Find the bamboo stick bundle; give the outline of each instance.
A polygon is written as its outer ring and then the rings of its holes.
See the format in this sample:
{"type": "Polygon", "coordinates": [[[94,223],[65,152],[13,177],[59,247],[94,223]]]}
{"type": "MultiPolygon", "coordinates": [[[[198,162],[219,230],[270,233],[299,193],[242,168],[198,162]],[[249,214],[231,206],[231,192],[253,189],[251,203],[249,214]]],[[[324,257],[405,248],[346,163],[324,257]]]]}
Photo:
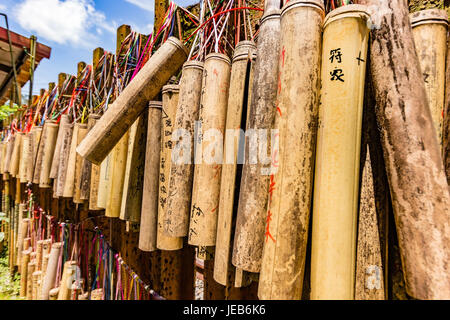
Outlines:
{"type": "Polygon", "coordinates": [[[22,138],[21,150],[20,154],[21,152],[19,167],[18,179],[19,179],[21,183],[27,183],[27,173],[26,171],[31,159],[30,154],[30,135],[29,133],[25,133],[22,138]]]}
{"type": "Polygon", "coordinates": [[[59,257],[61,251],[62,243],[58,242],[59,243],[54,243],[51,247],[50,255],[47,266],[45,274],[43,280],[40,299],[43,300],[49,300],[49,292],[55,283],[58,264],[59,257]]]}
{"type": "Polygon", "coordinates": [[[42,127],[33,127],[30,132],[31,138],[30,136],[30,141],[31,145],[30,148],[31,160],[32,160],[28,166],[27,167],[27,181],[28,183],[32,183],[33,179],[33,175],[36,162],[36,158],[38,150],[38,145],[39,147],[42,131],[42,127]]]}
{"type": "Polygon", "coordinates": [[[13,150],[11,155],[9,171],[12,177],[16,177],[17,176],[19,172],[20,155],[23,133],[21,132],[16,132],[14,141],[14,145],[13,150]]]}
{"type": "Polygon", "coordinates": [[[165,216],[164,230],[167,235],[173,237],[183,237],[188,235],[189,219],[191,204],[192,187],[194,171],[194,138],[195,123],[198,119],[198,115],[200,104],[202,82],[203,68],[204,63],[197,61],[188,61],[183,65],[182,76],[180,82],[180,87],[179,100],[173,130],[172,139],[175,143],[173,152],[178,152],[177,145],[182,143],[184,147],[187,143],[187,139],[190,143],[187,149],[182,149],[177,157],[178,161],[173,162],[170,171],[168,187],[168,192],[165,216]]]}
{"type": "Polygon", "coordinates": [[[139,238],[139,242],[138,246],[141,251],[153,251],[157,250],[156,244],[157,236],[158,202],[159,192],[158,194],[160,161],[161,139],[162,107],[162,101],[150,101],[148,105],[148,115],[147,138],[144,173],[143,190],[141,216],[139,238]]]}
{"type": "Polygon", "coordinates": [[[130,130],[128,146],[128,150],[123,192],[121,204],[120,218],[134,223],[139,223],[142,204],[143,183],[145,162],[145,150],[147,138],[148,110],[144,110],[130,130]]]}
{"type": "Polygon", "coordinates": [[[42,163],[40,169],[39,188],[49,188],[51,187],[49,174],[50,175],[52,160],[54,156],[55,150],[55,146],[58,133],[59,125],[56,121],[50,120],[46,120],[46,130],[45,139],[42,156],[42,163]]]}
{"type": "Polygon", "coordinates": [[[75,271],[76,265],[77,267],[76,261],[66,261],[64,264],[62,277],[60,283],[59,291],[57,300],[70,300],[70,289],[72,285],[72,277],[75,271]]]}
{"type": "MultiPolygon", "coordinates": [[[[76,203],[80,204],[84,202],[81,198],[81,194],[82,164],[82,160],[83,160],[80,155],[76,153],[75,148],[71,149],[75,155],[75,163],[73,193],[73,202],[76,203]]],[[[83,140],[87,133],[87,125],[85,124],[80,124],[77,134],[76,143],[75,147],[76,146],[83,140]]]]}
{"type": "Polygon", "coordinates": [[[201,246],[214,246],[216,241],[217,213],[219,202],[220,182],[223,141],[218,141],[223,138],[227,105],[231,66],[231,60],[223,54],[211,53],[205,59],[202,87],[201,106],[198,117],[202,127],[202,139],[196,142],[199,153],[195,154],[197,160],[195,165],[192,195],[192,199],[188,241],[190,245],[201,246]],[[208,154],[201,150],[208,150],[208,154]],[[200,152],[204,153],[198,158],[200,152]]]}
{"type": "Polygon", "coordinates": [[[64,132],[61,144],[58,169],[56,189],[56,197],[63,197],[65,189],[67,173],[69,165],[70,147],[73,135],[74,128],[74,124],[70,123],[61,128],[64,132]]]}
{"type": "Polygon", "coordinates": [[[27,281],[28,277],[27,273],[28,269],[28,265],[30,260],[30,256],[31,250],[23,250],[21,254],[22,257],[21,262],[21,267],[22,273],[21,271],[20,290],[20,297],[26,297],[27,293],[27,281]]]}
{"type": "Polygon", "coordinates": [[[413,34],[415,46],[424,79],[425,87],[431,112],[439,143],[442,145],[443,115],[444,110],[445,88],[445,73],[447,46],[448,17],[446,10],[433,9],[429,9],[410,14],[410,18],[413,34]]]}
{"type": "Polygon", "coordinates": [[[32,279],[32,275],[35,271],[36,263],[34,259],[33,260],[30,254],[30,263],[28,263],[27,270],[27,277],[26,284],[27,282],[26,289],[26,299],[28,300],[32,300],[33,284],[32,279]]]}
{"type": "Polygon", "coordinates": [[[179,85],[165,85],[162,90],[162,108],[161,131],[161,139],[159,179],[159,192],[157,230],[157,248],[163,250],[177,250],[183,247],[183,242],[181,237],[168,237],[164,232],[163,224],[165,223],[165,214],[168,190],[168,177],[170,172],[172,156],[171,154],[172,148],[172,133],[179,97],[179,85]]]}
{"type": "MultiPolygon", "coordinates": [[[[270,168],[270,164],[261,160],[252,162],[247,156],[243,165],[235,232],[233,244],[232,262],[235,267],[254,272],[260,272],[263,247],[269,185],[269,177],[267,172],[270,168]]],[[[273,126],[278,81],[278,69],[280,38],[280,0],[275,0],[265,1],[265,13],[261,20],[257,46],[257,55],[255,63],[255,72],[253,80],[251,98],[248,113],[246,131],[257,130],[261,129],[270,132],[273,126]]],[[[250,154],[251,148],[249,139],[245,146],[245,154],[250,154]]]]}
{"type": "Polygon", "coordinates": [[[324,12],[322,1],[290,1],[283,8],[281,14],[281,35],[280,46],[282,53],[279,60],[279,85],[277,94],[277,109],[274,128],[278,130],[279,142],[275,141],[272,151],[272,169],[271,173],[265,237],[258,293],[259,299],[300,299],[302,292],[312,190],[318,112],[319,102],[321,49],[322,39],[322,27],[324,12]],[[299,58],[297,52],[304,52],[299,58]],[[300,21],[309,21],[302,25],[300,21]]]}
{"type": "Polygon", "coordinates": [[[125,133],[145,107],[148,101],[154,98],[169,79],[182,65],[187,57],[187,51],[183,44],[176,38],[170,37],[151,57],[129,85],[123,91],[115,101],[108,109],[103,116],[82,142],[77,149],[81,156],[86,158],[92,162],[98,164],[103,160],[125,133]]]}
{"type": "MultiPolygon", "coordinates": [[[[95,210],[96,206],[91,208],[91,199],[97,199],[98,187],[98,171],[99,169],[97,165],[93,166],[91,162],[85,159],[82,159],[82,163],[80,185],[80,190],[81,188],[80,197],[81,200],[89,200],[89,204],[90,210],[95,210]],[[97,173],[93,174],[95,166],[96,168],[96,172],[97,173]]],[[[90,131],[100,117],[99,115],[93,114],[88,115],[87,132],[90,131]]]]}
{"type": "Polygon", "coordinates": [[[4,172],[6,173],[10,173],[10,169],[11,157],[13,152],[14,146],[14,142],[15,136],[11,135],[9,141],[7,141],[7,145],[6,156],[4,163],[4,172]]]}
{"type": "Polygon", "coordinates": [[[226,286],[227,284],[230,263],[231,233],[232,231],[235,193],[237,173],[237,166],[239,158],[243,156],[244,137],[241,135],[242,131],[237,131],[236,137],[236,128],[241,128],[243,114],[247,109],[248,86],[251,66],[251,60],[255,58],[256,45],[251,41],[241,41],[236,46],[232,62],[228,103],[225,128],[226,132],[224,144],[225,146],[222,169],[220,188],[220,196],[218,213],[217,232],[214,267],[214,280],[219,283],[226,286]]]}
{"type": "Polygon", "coordinates": [[[369,32],[367,25],[369,16],[364,5],[348,5],[333,11],[327,16],[324,22],[321,106],[319,113],[320,128],[318,134],[314,196],[311,271],[311,299],[354,299],[356,256],[359,176],[361,133],[365,74],[369,32]],[[352,80],[344,76],[352,74],[352,80]],[[338,81],[333,75],[341,76],[338,81]]]}
{"type": "Polygon", "coordinates": [[[415,50],[412,32],[408,19],[408,9],[405,1],[393,0],[389,2],[370,0],[359,1],[376,9],[378,13],[373,21],[377,27],[371,30],[370,60],[372,79],[375,91],[377,120],[379,127],[390,188],[407,291],[410,296],[420,299],[450,299],[450,274],[449,270],[450,252],[450,214],[448,206],[450,196],[431,114],[427,99],[423,78],[417,54],[415,50]],[[402,45],[398,47],[398,41],[401,37],[402,45]]]}

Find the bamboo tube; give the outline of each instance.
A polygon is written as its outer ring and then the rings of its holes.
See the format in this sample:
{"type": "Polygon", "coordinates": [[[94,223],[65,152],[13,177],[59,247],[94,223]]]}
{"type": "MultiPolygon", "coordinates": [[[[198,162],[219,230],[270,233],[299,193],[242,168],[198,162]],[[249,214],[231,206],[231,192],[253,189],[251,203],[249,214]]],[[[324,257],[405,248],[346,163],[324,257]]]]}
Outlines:
{"type": "Polygon", "coordinates": [[[14,145],[10,161],[10,165],[9,172],[13,177],[17,176],[19,172],[20,154],[22,141],[22,138],[24,134],[20,132],[15,133],[14,145]]]}
{"type": "Polygon", "coordinates": [[[42,157],[42,162],[40,171],[39,188],[50,188],[51,186],[49,177],[52,163],[51,162],[53,158],[55,151],[55,145],[58,133],[59,125],[54,121],[50,120],[46,120],[46,127],[45,140],[42,157]]]}
{"type": "Polygon", "coordinates": [[[99,289],[95,289],[91,291],[91,299],[89,300],[104,300],[103,297],[103,289],[101,288],[97,288],[99,289]]]}
{"type": "Polygon", "coordinates": [[[204,63],[197,61],[188,61],[183,65],[182,76],[180,82],[180,87],[179,100],[173,130],[172,141],[175,142],[173,152],[178,153],[177,157],[178,161],[173,162],[170,171],[168,192],[166,207],[164,229],[165,234],[172,237],[183,237],[188,235],[190,206],[191,206],[191,195],[194,171],[194,129],[195,123],[198,119],[198,115],[200,104],[202,82],[203,68],[204,63]],[[178,144],[186,145],[187,139],[190,143],[186,149],[179,150],[178,144]]]}
{"type": "Polygon", "coordinates": [[[270,182],[266,229],[258,291],[258,298],[263,299],[300,299],[302,291],[312,189],[315,147],[319,101],[321,49],[321,34],[324,11],[322,1],[314,0],[312,1],[290,1],[283,7],[281,15],[281,38],[280,42],[281,54],[279,61],[279,83],[277,100],[278,104],[274,127],[279,133],[279,146],[276,141],[272,150],[272,168],[270,182]],[[307,24],[299,23],[308,20],[307,24]],[[304,53],[298,57],[298,52],[304,53]]]}
{"type": "Polygon", "coordinates": [[[27,295],[27,281],[28,277],[27,273],[28,269],[28,265],[30,260],[30,255],[31,251],[29,250],[24,250],[22,253],[21,266],[21,270],[22,270],[21,274],[20,285],[20,297],[26,297],[27,295]]]}
{"type": "Polygon", "coordinates": [[[38,240],[36,244],[36,271],[40,271],[42,266],[42,255],[44,240],[38,240]]]}
{"type": "Polygon", "coordinates": [[[96,203],[97,208],[106,209],[107,204],[111,186],[110,179],[111,179],[110,174],[111,172],[110,167],[111,165],[112,151],[105,159],[101,164],[99,170],[99,181],[98,188],[97,205],[96,203]]]}
{"type": "Polygon", "coordinates": [[[161,143],[162,101],[150,101],[148,107],[148,115],[147,138],[144,175],[142,205],[138,248],[143,251],[153,251],[157,250],[156,246],[157,232],[158,202],[159,168],[161,143]]]}
{"type": "Polygon", "coordinates": [[[133,125],[130,131],[125,176],[121,206],[121,210],[120,215],[122,220],[127,220],[133,223],[139,223],[141,211],[142,203],[143,184],[145,160],[145,150],[147,138],[148,110],[145,109],[133,125]]]}
{"type": "Polygon", "coordinates": [[[110,183],[108,199],[106,205],[105,216],[114,218],[120,216],[121,204],[124,184],[125,174],[126,160],[127,158],[129,131],[127,131],[120,140],[114,148],[111,153],[111,161],[109,169],[110,171],[110,183]]]}
{"type": "Polygon", "coordinates": [[[60,119],[60,123],[57,137],[54,150],[54,153],[51,164],[52,163],[49,177],[53,179],[57,179],[58,177],[58,170],[60,162],[60,158],[62,149],[62,144],[64,137],[64,136],[67,132],[67,126],[70,126],[70,120],[69,115],[65,114],[63,114],[60,119]]]}
{"type": "Polygon", "coordinates": [[[236,179],[238,158],[243,156],[241,148],[244,142],[244,137],[240,136],[241,132],[239,130],[236,138],[236,129],[241,128],[242,118],[242,112],[247,109],[248,81],[250,66],[250,62],[256,51],[256,47],[254,43],[250,41],[242,41],[236,46],[232,63],[226,120],[226,132],[224,144],[225,146],[222,169],[220,188],[220,194],[218,214],[216,247],[215,251],[214,272],[214,280],[219,283],[226,286],[228,281],[228,273],[230,262],[231,230],[232,232],[236,179]]]}
{"type": "MultiPolygon", "coordinates": [[[[36,265],[35,260],[32,259],[31,254],[30,255],[30,263],[28,263],[27,270],[27,277],[26,284],[27,282],[26,289],[26,299],[28,300],[32,300],[33,284],[32,279],[32,275],[35,271],[35,267],[36,265]]],[[[29,250],[30,252],[32,251],[30,250],[29,250]]]]}
{"type": "Polygon", "coordinates": [[[64,265],[63,272],[61,280],[59,289],[58,298],[57,300],[70,300],[70,291],[72,284],[72,277],[75,271],[76,265],[76,261],[66,261],[64,265]]]}
{"type": "Polygon", "coordinates": [[[26,170],[28,164],[29,166],[31,160],[30,155],[30,135],[29,133],[25,133],[22,138],[21,150],[20,154],[21,152],[19,167],[18,179],[19,179],[21,183],[26,183],[27,181],[26,170]]]}
{"type": "Polygon", "coordinates": [[[48,123],[46,121],[43,126],[39,141],[37,145],[35,160],[35,164],[33,170],[33,176],[32,183],[37,184],[41,183],[40,182],[40,177],[42,166],[45,144],[47,140],[48,123]]]}
{"type": "Polygon", "coordinates": [[[68,154],[67,167],[65,177],[63,192],[63,197],[69,198],[74,197],[75,174],[76,166],[76,160],[77,154],[75,150],[76,148],[80,129],[85,129],[87,126],[80,123],[75,123],[73,127],[73,131],[70,143],[69,153],[68,154]]]}
{"type": "Polygon", "coordinates": [[[229,58],[223,54],[211,53],[205,59],[202,87],[201,106],[199,113],[199,118],[202,128],[202,139],[197,142],[196,150],[201,149],[202,154],[195,164],[192,197],[191,212],[189,230],[189,244],[199,246],[214,246],[216,241],[217,215],[219,203],[220,181],[222,157],[223,138],[225,123],[231,67],[231,62],[229,58]],[[210,150],[208,154],[202,150],[210,150]]]}
{"type": "Polygon", "coordinates": [[[410,296],[419,299],[450,299],[450,216],[448,204],[450,200],[448,186],[443,167],[430,109],[428,105],[424,83],[417,54],[415,50],[411,27],[409,23],[406,1],[392,0],[388,2],[371,0],[361,0],[362,3],[375,7],[378,13],[375,17],[376,28],[371,30],[370,63],[375,92],[377,121],[379,126],[394,212],[407,291],[410,296]],[[400,38],[401,46],[397,45],[400,38]]]}
{"type": "Polygon", "coordinates": [[[32,273],[32,296],[31,300],[38,300],[39,282],[41,271],[36,271],[32,273]]]}
{"type": "MultiPolygon", "coordinates": [[[[81,177],[82,171],[81,173],[82,167],[82,160],[83,160],[80,155],[76,153],[75,149],[72,150],[75,154],[75,165],[73,193],[73,202],[75,203],[79,203],[79,204],[84,202],[81,198],[81,181],[82,175],[81,177]]],[[[87,125],[85,124],[80,124],[77,134],[76,145],[77,146],[87,134],[87,125]]]]}
{"type": "Polygon", "coordinates": [[[4,174],[4,163],[6,156],[6,141],[1,141],[0,146],[0,174],[4,174]]]}
{"type": "MultiPolygon", "coordinates": [[[[57,176],[56,193],[55,191],[57,197],[63,197],[65,193],[68,194],[70,190],[65,190],[66,181],[68,176],[69,167],[70,161],[69,161],[71,141],[73,136],[74,126],[73,124],[65,124],[60,130],[64,130],[63,139],[62,137],[61,146],[59,159],[58,172],[57,176]]],[[[69,189],[69,186],[66,187],[69,189]]]]}
{"type": "Polygon", "coordinates": [[[443,127],[443,136],[442,155],[448,183],[450,186],[450,125],[450,86],[447,84],[450,84],[450,42],[448,40],[447,45],[446,81],[445,100],[445,105],[443,127]]]}
{"type": "Polygon", "coordinates": [[[176,38],[170,37],[151,57],[129,85],[124,90],[115,101],[108,109],[96,125],[89,133],[77,149],[81,156],[86,158],[92,162],[98,164],[103,160],[129,128],[145,107],[146,103],[157,95],[173,74],[177,72],[187,58],[187,51],[183,44],[176,38]]]}
{"type": "MultiPolygon", "coordinates": [[[[82,159],[81,179],[80,184],[81,191],[80,196],[80,200],[89,200],[90,210],[95,210],[96,206],[91,208],[91,198],[97,200],[98,186],[98,171],[99,169],[97,165],[93,166],[91,162],[85,159],[82,159]],[[94,166],[96,170],[94,175],[94,166]]],[[[88,115],[87,131],[90,131],[100,117],[99,115],[93,114],[88,115]]]]}
{"type": "Polygon", "coordinates": [[[446,63],[447,41],[448,18],[446,10],[430,9],[410,14],[410,18],[417,55],[418,55],[425,84],[425,88],[427,95],[433,121],[437,133],[438,141],[442,146],[443,117],[444,107],[445,85],[445,69],[446,63]]]}
{"type": "Polygon", "coordinates": [[[49,291],[49,300],[58,300],[59,291],[59,287],[55,288],[54,288],[49,291]]]}
{"type": "MultiPolygon", "coordinates": [[[[232,257],[233,265],[244,270],[252,272],[260,272],[263,247],[269,185],[269,177],[265,171],[270,170],[270,161],[265,164],[262,160],[251,162],[247,156],[243,165],[241,182],[232,257]]],[[[273,126],[278,80],[278,67],[280,39],[280,1],[266,1],[265,12],[260,25],[257,47],[257,52],[251,97],[248,113],[246,130],[266,130],[269,138],[269,133],[273,126]]],[[[252,147],[246,142],[245,153],[249,155],[252,147]]]]}
{"type": "Polygon", "coordinates": [[[33,127],[30,132],[31,136],[30,140],[31,146],[30,148],[31,152],[31,157],[32,161],[30,163],[27,167],[27,182],[31,184],[33,180],[34,170],[36,163],[36,159],[38,151],[38,145],[39,147],[42,131],[42,127],[33,127]]]}
{"type": "Polygon", "coordinates": [[[49,300],[49,291],[53,286],[55,282],[58,264],[62,243],[54,243],[51,247],[50,255],[42,286],[40,300],[49,300]]]}
{"type": "Polygon", "coordinates": [[[172,150],[172,133],[179,97],[179,85],[165,85],[162,90],[162,108],[161,131],[161,148],[160,155],[159,186],[158,216],[157,239],[157,248],[163,250],[177,250],[183,247],[183,242],[181,237],[170,237],[164,234],[165,213],[168,191],[168,179],[170,171],[172,158],[171,152],[172,150]]]}
{"type": "MultiPolygon", "coordinates": [[[[22,220],[19,233],[18,242],[18,264],[20,268],[19,272],[22,272],[22,266],[21,259],[22,251],[27,249],[25,248],[24,247],[24,240],[27,236],[30,222],[30,219],[22,219],[22,220]]],[[[21,206],[26,206],[23,204],[21,204],[21,206]]]]}
{"type": "Polygon", "coordinates": [[[319,117],[320,128],[318,134],[314,196],[311,267],[311,299],[354,299],[356,260],[356,245],[361,134],[362,116],[367,51],[369,32],[366,22],[369,16],[364,5],[350,5],[339,8],[328,15],[324,23],[321,107],[319,117]],[[333,78],[332,73],[337,74],[336,70],[340,70],[341,78],[333,78]]]}
{"type": "Polygon", "coordinates": [[[6,173],[10,173],[10,167],[12,152],[13,154],[15,136],[12,136],[11,134],[9,141],[7,141],[7,147],[6,158],[4,162],[4,172],[6,173]]]}

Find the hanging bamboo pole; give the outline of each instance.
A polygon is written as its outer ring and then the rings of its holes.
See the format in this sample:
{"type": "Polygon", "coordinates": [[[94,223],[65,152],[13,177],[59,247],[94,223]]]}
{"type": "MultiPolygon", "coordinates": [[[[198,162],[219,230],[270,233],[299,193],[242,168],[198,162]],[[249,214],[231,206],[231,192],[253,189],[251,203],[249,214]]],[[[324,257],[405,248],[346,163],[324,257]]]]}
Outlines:
{"type": "Polygon", "coordinates": [[[447,45],[448,18],[446,10],[430,9],[410,14],[410,18],[417,55],[418,55],[425,84],[425,88],[431,113],[439,142],[442,146],[443,117],[445,93],[445,72],[447,45]]]}
{"type": "Polygon", "coordinates": [[[101,162],[125,133],[145,107],[146,103],[157,95],[173,74],[177,72],[187,58],[187,51],[183,44],[176,38],[170,37],[151,57],[129,85],[124,90],[115,101],[108,109],[96,125],[89,133],[77,149],[81,156],[86,158],[92,162],[98,164],[101,162]]]}
{"type": "Polygon", "coordinates": [[[156,244],[157,234],[158,202],[159,192],[158,194],[159,179],[160,155],[161,143],[162,101],[150,101],[148,105],[148,115],[147,138],[144,175],[143,188],[142,204],[139,239],[139,249],[145,251],[153,251],[157,250],[156,244]]]}
{"type": "MultiPolygon", "coordinates": [[[[73,135],[74,129],[74,124],[68,123],[61,128],[64,132],[61,142],[61,146],[59,160],[56,188],[55,192],[57,197],[63,197],[65,189],[66,181],[69,165],[70,147],[73,135]]],[[[67,194],[69,190],[67,190],[67,194]]]]}
{"type": "Polygon", "coordinates": [[[177,250],[183,247],[183,240],[179,237],[170,237],[165,234],[163,225],[166,223],[165,216],[168,192],[168,182],[172,159],[172,132],[176,114],[179,97],[179,85],[165,85],[162,89],[162,108],[161,131],[161,139],[159,179],[159,192],[157,228],[157,248],[163,250],[177,250]]]}
{"type": "Polygon", "coordinates": [[[165,216],[164,232],[169,236],[174,237],[182,237],[187,236],[189,225],[189,217],[191,202],[191,195],[194,171],[194,131],[195,123],[198,119],[198,115],[200,103],[202,82],[203,68],[204,63],[197,61],[188,61],[183,65],[182,76],[180,82],[180,86],[179,101],[175,118],[172,138],[174,142],[174,148],[173,152],[178,152],[177,146],[182,143],[185,145],[190,142],[188,149],[181,150],[178,156],[179,162],[173,162],[170,171],[168,192],[165,216]]]}
{"type": "Polygon", "coordinates": [[[136,223],[140,223],[140,218],[142,203],[143,183],[144,175],[145,159],[147,136],[148,110],[144,110],[130,130],[126,168],[120,215],[121,219],[136,223]]]}
{"type": "Polygon", "coordinates": [[[230,261],[231,234],[233,223],[233,213],[235,210],[235,193],[237,173],[237,166],[239,158],[243,156],[244,137],[241,135],[241,131],[236,131],[237,128],[241,128],[243,114],[247,109],[248,84],[250,73],[250,60],[255,57],[256,45],[251,41],[241,41],[236,46],[232,62],[226,121],[225,127],[226,131],[224,143],[225,148],[224,153],[221,178],[217,228],[217,232],[214,267],[214,280],[223,285],[227,286],[230,261]]]}
{"type": "Polygon", "coordinates": [[[359,2],[375,7],[378,14],[372,17],[377,27],[372,29],[370,52],[371,70],[375,92],[377,120],[381,133],[381,138],[393,205],[407,292],[414,298],[423,299],[450,299],[450,215],[449,210],[450,196],[430,110],[427,100],[423,78],[418,57],[414,47],[413,35],[408,19],[408,11],[406,1],[395,0],[389,1],[362,0],[359,2]],[[400,47],[397,39],[402,39],[400,47]]]}
{"type": "Polygon", "coordinates": [[[11,160],[12,152],[13,154],[15,136],[11,135],[9,141],[7,142],[7,146],[6,157],[4,163],[4,172],[6,173],[10,173],[10,168],[11,160]]]}
{"type": "Polygon", "coordinates": [[[80,130],[86,131],[86,124],[75,123],[73,127],[73,131],[71,139],[70,144],[66,169],[64,185],[63,192],[63,197],[67,197],[69,198],[74,197],[75,176],[76,172],[76,166],[77,154],[75,150],[77,145],[79,134],[80,136],[80,130]]]}
{"type": "Polygon", "coordinates": [[[28,183],[32,183],[33,179],[34,171],[36,164],[38,151],[38,147],[39,147],[43,129],[42,127],[33,127],[30,132],[31,132],[32,137],[31,141],[32,147],[31,146],[32,152],[31,151],[32,159],[32,165],[27,167],[27,177],[28,183]]]}
{"type": "Polygon", "coordinates": [[[32,296],[31,300],[38,300],[39,284],[39,280],[42,272],[40,270],[32,273],[32,296]]]}
{"type": "MultiPolygon", "coordinates": [[[[26,299],[28,300],[32,300],[33,284],[32,279],[32,275],[35,271],[35,264],[36,266],[35,260],[32,259],[31,254],[30,255],[30,264],[29,262],[27,267],[26,292],[26,299]]],[[[31,249],[28,250],[31,252],[31,249]]]]}
{"type": "MultiPolygon", "coordinates": [[[[82,159],[80,184],[79,188],[81,189],[80,194],[80,200],[89,200],[89,204],[90,210],[95,210],[96,206],[91,208],[91,192],[93,199],[97,200],[98,186],[98,173],[99,167],[95,165],[97,171],[95,175],[92,174],[94,170],[92,163],[85,159],[82,159]]],[[[100,117],[99,115],[91,114],[88,117],[87,132],[92,129],[96,122],[100,117]]]]}
{"type": "Polygon", "coordinates": [[[198,117],[202,127],[201,139],[197,139],[196,160],[194,174],[189,232],[189,244],[199,246],[214,246],[216,241],[217,215],[219,200],[223,139],[229,88],[231,65],[230,59],[223,54],[211,53],[205,59],[202,87],[201,105],[198,117]]]}
{"type": "Polygon", "coordinates": [[[445,99],[444,110],[443,133],[443,138],[442,153],[444,165],[444,168],[446,172],[447,181],[450,186],[450,138],[449,140],[450,134],[450,86],[447,84],[450,84],[450,41],[447,41],[447,54],[446,73],[446,77],[445,84],[446,82],[445,99]]]}
{"type": "Polygon", "coordinates": [[[17,176],[19,172],[20,154],[22,142],[22,138],[24,134],[20,132],[16,132],[15,134],[14,145],[10,161],[9,173],[10,173],[12,177],[16,177],[17,176]]]}
{"type": "Polygon", "coordinates": [[[51,164],[52,163],[49,177],[53,179],[57,179],[58,177],[58,171],[60,162],[60,158],[62,149],[62,144],[64,137],[67,132],[67,127],[70,126],[70,120],[69,115],[65,114],[63,114],[60,118],[60,124],[58,133],[54,149],[54,153],[51,164]]]}
{"type": "Polygon", "coordinates": [[[72,283],[72,275],[74,274],[76,266],[76,261],[66,261],[64,264],[62,277],[61,278],[58,296],[57,300],[70,300],[70,294],[72,283]]]}
{"type": "MultiPolygon", "coordinates": [[[[75,163],[73,193],[73,202],[76,203],[80,204],[84,202],[81,198],[81,181],[82,175],[81,177],[82,171],[81,173],[82,167],[82,160],[83,160],[79,154],[75,152],[75,147],[72,149],[75,155],[75,163]]],[[[80,124],[79,127],[77,134],[76,141],[76,146],[83,140],[87,133],[87,125],[85,124],[80,124]]]]}
{"type": "Polygon", "coordinates": [[[364,5],[348,5],[335,10],[326,17],[324,25],[322,67],[322,86],[316,164],[314,197],[311,267],[311,299],[354,299],[356,260],[356,245],[361,134],[364,87],[369,31],[367,27],[368,14],[364,5]]]}
{"type": "Polygon", "coordinates": [[[52,163],[51,162],[53,158],[55,150],[55,145],[58,133],[59,125],[54,121],[50,120],[46,120],[46,129],[45,140],[42,157],[42,162],[40,171],[39,188],[50,188],[51,186],[50,182],[51,182],[49,177],[52,163]]]}
{"type": "Polygon", "coordinates": [[[106,209],[109,196],[112,185],[110,179],[111,179],[110,175],[111,171],[110,168],[111,164],[112,152],[111,152],[100,165],[99,170],[99,178],[98,191],[96,207],[102,209],[106,209]]]}
{"type": "Polygon", "coordinates": [[[27,181],[27,168],[30,164],[31,157],[30,150],[30,135],[29,133],[25,133],[22,139],[21,152],[21,154],[19,166],[19,172],[18,179],[19,177],[21,183],[26,183],[27,181]]]}
{"type": "Polygon", "coordinates": [[[62,243],[58,242],[59,243],[54,243],[51,247],[50,255],[48,263],[42,285],[41,293],[40,298],[42,300],[49,300],[49,291],[53,286],[55,282],[58,264],[62,243]]]}
{"type": "Polygon", "coordinates": [[[0,174],[4,174],[4,163],[6,155],[6,141],[1,141],[0,146],[0,174]]]}
{"type": "MultiPolygon", "coordinates": [[[[232,257],[233,265],[244,270],[252,272],[260,272],[263,247],[265,222],[266,216],[269,185],[269,177],[265,171],[270,170],[270,160],[267,164],[261,160],[251,162],[247,155],[243,167],[241,182],[232,257]]],[[[278,78],[278,69],[280,38],[280,1],[265,1],[265,13],[261,20],[257,46],[257,55],[255,63],[255,72],[253,80],[251,98],[248,113],[246,131],[266,130],[268,138],[273,125],[278,78]]],[[[250,139],[245,148],[245,154],[250,156],[251,148],[255,151],[254,146],[250,146],[250,139]]],[[[269,147],[269,143],[265,144],[269,147]]]]}
{"type": "Polygon", "coordinates": [[[319,104],[320,70],[322,35],[321,35],[324,12],[322,1],[314,0],[312,1],[290,1],[283,7],[281,15],[281,31],[279,67],[279,83],[277,95],[277,108],[274,127],[279,133],[279,142],[274,143],[272,153],[272,169],[270,180],[269,196],[261,271],[259,280],[258,295],[259,299],[300,299],[302,291],[311,200],[318,111],[319,104]],[[308,20],[307,24],[299,23],[308,20]],[[298,57],[298,52],[304,53],[298,57]]]}

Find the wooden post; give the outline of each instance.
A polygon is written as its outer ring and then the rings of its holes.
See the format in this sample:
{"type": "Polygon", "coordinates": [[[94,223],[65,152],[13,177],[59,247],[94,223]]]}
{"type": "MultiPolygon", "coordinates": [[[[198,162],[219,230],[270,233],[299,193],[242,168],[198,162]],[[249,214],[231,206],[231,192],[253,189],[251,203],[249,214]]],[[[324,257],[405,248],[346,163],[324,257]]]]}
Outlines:
{"type": "Polygon", "coordinates": [[[415,50],[411,27],[409,21],[406,1],[396,0],[386,1],[364,0],[360,2],[373,9],[372,19],[375,25],[371,35],[371,69],[375,92],[377,119],[381,132],[381,137],[393,204],[408,294],[418,299],[450,299],[450,232],[449,191],[426,94],[418,57],[415,50]],[[397,45],[400,37],[402,41],[401,46],[397,45]]]}

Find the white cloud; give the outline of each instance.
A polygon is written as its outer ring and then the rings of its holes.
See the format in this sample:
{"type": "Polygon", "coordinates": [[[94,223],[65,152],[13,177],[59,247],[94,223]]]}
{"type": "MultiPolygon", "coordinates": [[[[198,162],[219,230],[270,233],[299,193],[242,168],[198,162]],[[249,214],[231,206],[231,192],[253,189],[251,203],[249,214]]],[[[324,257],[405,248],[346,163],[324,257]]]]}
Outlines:
{"type": "Polygon", "coordinates": [[[6,8],[6,6],[2,4],[0,4],[0,10],[4,11],[6,8]]]}
{"type": "Polygon", "coordinates": [[[89,46],[98,39],[96,35],[90,31],[96,31],[100,36],[104,30],[115,34],[115,26],[107,22],[104,13],[100,12],[95,9],[93,0],[25,0],[15,7],[15,15],[21,26],[25,29],[36,33],[38,37],[41,37],[61,44],[70,43],[78,45],[89,46]]]}
{"type": "Polygon", "coordinates": [[[154,10],[154,0],[124,0],[127,2],[139,7],[140,8],[150,12],[153,12],[154,10]]]}

